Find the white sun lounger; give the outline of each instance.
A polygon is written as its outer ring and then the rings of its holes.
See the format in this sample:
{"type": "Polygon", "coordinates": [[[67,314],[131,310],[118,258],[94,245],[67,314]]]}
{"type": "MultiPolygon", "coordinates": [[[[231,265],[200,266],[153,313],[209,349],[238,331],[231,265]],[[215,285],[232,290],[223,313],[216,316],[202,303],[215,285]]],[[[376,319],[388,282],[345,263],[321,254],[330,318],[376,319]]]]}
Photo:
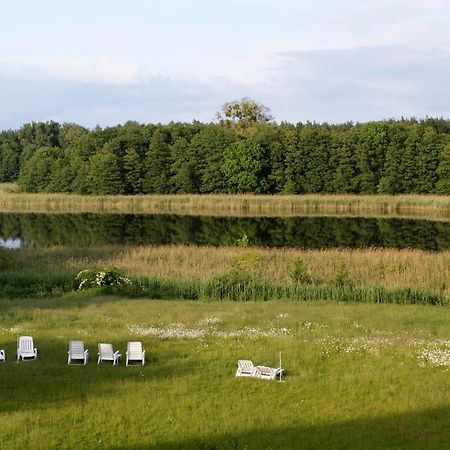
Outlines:
{"type": "Polygon", "coordinates": [[[82,361],[84,366],[88,363],[89,352],[86,348],[85,350],[83,341],[77,340],[70,340],[69,343],[68,360],[67,364],[69,365],[72,361],[82,361]]]}
{"type": "Polygon", "coordinates": [[[5,361],[5,352],[2,348],[0,351],[0,361],[6,362],[5,361]]]}
{"type": "Polygon", "coordinates": [[[248,360],[238,360],[238,367],[236,373],[236,377],[254,377],[255,375],[256,369],[252,361],[248,360]]]}
{"type": "Polygon", "coordinates": [[[119,364],[118,363],[121,355],[118,350],[114,352],[112,344],[108,343],[99,343],[98,346],[98,364],[100,364],[100,362],[107,361],[112,361],[113,365],[119,364]]]}
{"type": "Polygon", "coordinates": [[[18,338],[17,357],[17,361],[28,359],[37,359],[37,348],[34,348],[33,338],[30,336],[22,336],[18,338]]]}
{"type": "Polygon", "coordinates": [[[142,350],[142,343],[140,342],[128,342],[127,344],[126,359],[126,366],[128,366],[130,362],[135,361],[139,361],[143,366],[145,363],[145,350],[142,350]]]}
{"type": "Polygon", "coordinates": [[[283,376],[284,372],[285,371],[281,368],[273,368],[265,366],[256,366],[255,369],[255,377],[258,378],[272,380],[276,379],[278,377],[283,376]]]}

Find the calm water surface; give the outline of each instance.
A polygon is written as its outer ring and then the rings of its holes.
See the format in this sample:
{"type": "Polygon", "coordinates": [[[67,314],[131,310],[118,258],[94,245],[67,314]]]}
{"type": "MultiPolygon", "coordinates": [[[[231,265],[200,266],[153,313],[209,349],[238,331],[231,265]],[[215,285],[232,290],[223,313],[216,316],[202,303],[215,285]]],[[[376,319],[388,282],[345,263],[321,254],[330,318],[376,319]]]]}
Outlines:
{"type": "Polygon", "coordinates": [[[28,245],[42,247],[55,245],[84,246],[106,244],[163,244],[234,245],[238,239],[247,234],[250,245],[270,247],[292,247],[306,249],[314,249],[338,247],[360,248],[369,247],[413,248],[431,250],[444,250],[450,248],[450,223],[419,220],[360,218],[314,217],[278,218],[225,218],[164,215],[74,214],[17,214],[5,213],[0,215],[0,246],[15,248],[28,245]]]}

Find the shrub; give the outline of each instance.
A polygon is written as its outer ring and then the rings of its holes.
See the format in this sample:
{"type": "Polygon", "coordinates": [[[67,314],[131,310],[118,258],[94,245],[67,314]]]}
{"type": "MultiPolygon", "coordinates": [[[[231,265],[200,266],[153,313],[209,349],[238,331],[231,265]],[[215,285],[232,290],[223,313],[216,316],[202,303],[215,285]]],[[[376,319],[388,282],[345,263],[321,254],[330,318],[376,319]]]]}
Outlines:
{"type": "Polygon", "coordinates": [[[254,281],[259,279],[261,266],[261,257],[253,251],[249,251],[233,259],[228,270],[221,274],[212,278],[212,281],[229,285],[234,285],[254,281]]]}
{"type": "Polygon", "coordinates": [[[296,258],[291,269],[289,271],[289,275],[292,280],[298,283],[304,284],[308,284],[312,283],[312,278],[308,272],[308,268],[305,262],[302,258],[296,258]]]}
{"type": "Polygon", "coordinates": [[[247,248],[250,245],[248,236],[246,235],[248,234],[245,234],[241,237],[243,238],[238,238],[236,241],[236,246],[241,247],[247,248]]]}
{"type": "Polygon", "coordinates": [[[131,284],[131,280],[125,276],[117,268],[105,268],[101,270],[87,269],[83,270],[77,274],[76,279],[78,283],[78,290],[83,290],[87,289],[108,287],[115,288],[123,287],[131,284]]]}
{"type": "Polygon", "coordinates": [[[353,284],[350,278],[350,275],[346,265],[343,261],[337,266],[336,271],[334,276],[333,283],[334,285],[339,287],[350,286],[353,284]]]}

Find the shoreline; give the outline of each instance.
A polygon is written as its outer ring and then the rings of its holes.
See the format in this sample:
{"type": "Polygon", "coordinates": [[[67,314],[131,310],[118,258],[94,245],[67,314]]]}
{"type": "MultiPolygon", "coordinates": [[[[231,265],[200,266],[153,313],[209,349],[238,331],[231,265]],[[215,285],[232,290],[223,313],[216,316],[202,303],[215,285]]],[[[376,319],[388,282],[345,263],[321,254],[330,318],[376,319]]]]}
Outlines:
{"type": "Polygon", "coordinates": [[[202,194],[132,195],[102,196],[59,193],[22,193],[14,191],[14,185],[1,185],[0,190],[0,213],[92,213],[131,214],[169,214],[194,216],[239,217],[290,217],[313,216],[404,218],[419,218],[430,220],[450,221],[450,196],[414,195],[398,195],[394,196],[378,195],[317,195],[313,194],[301,195],[202,194]]]}

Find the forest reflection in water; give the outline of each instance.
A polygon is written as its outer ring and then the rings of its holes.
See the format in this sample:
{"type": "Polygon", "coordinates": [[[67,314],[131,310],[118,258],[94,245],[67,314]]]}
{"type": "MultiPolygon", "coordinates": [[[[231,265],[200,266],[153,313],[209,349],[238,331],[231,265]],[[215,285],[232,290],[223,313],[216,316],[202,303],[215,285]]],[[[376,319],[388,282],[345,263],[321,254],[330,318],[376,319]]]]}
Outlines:
{"type": "Polygon", "coordinates": [[[40,247],[58,245],[78,247],[105,244],[168,244],[223,245],[235,245],[237,240],[246,235],[250,245],[266,247],[291,247],[304,249],[384,247],[395,248],[411,248],[427,250],[445,250],[450,248],[450,223],[404,219],[321,217],[270,218],[215,217],[197,216],[113,214],[22,214],[2,213],[0,217],[0,245],[6,246],[6,242],[22,245],[34,245],[40,247]]]}

